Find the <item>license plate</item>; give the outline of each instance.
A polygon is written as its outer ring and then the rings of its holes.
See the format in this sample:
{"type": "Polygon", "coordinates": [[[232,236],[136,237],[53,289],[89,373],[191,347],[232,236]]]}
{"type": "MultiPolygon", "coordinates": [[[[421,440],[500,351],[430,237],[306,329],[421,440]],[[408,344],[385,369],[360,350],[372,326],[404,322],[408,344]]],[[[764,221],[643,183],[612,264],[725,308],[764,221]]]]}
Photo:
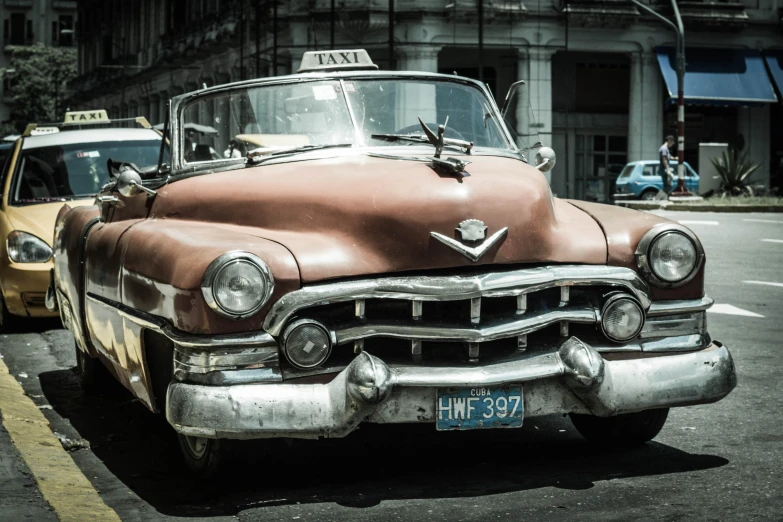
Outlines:
{"type": "Polygon", "coordinates": [[[438,389],[436,400],[437,423],[436,430],[459,430],[508,427],[522,427],[524,406],[523,401],[523,394],[521,384],[512,386],[467,388],[458,388],[438,389]]]}

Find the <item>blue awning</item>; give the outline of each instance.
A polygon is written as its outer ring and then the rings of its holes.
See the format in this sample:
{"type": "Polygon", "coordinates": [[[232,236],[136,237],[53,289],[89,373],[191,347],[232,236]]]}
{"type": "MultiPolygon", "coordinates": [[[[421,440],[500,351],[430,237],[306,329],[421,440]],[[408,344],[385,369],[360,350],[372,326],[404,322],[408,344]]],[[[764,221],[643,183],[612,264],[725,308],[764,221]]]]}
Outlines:
{"type": "Polygon", "coordinates": [[[777,86],[779,92],[783,97],[783,52],[765,52],[765,58],[770,72],[777,86]]]}
{"type": "MultiPolygon", "coordinates": [[[[775,103],[777,99],[764,65],[764,60],[759,52],[748,50],[688,48],[686,52],[686,68],[684,92],[686,104],[707,105],[757,105],[767,103],[775,103]]],[[[677,93],[677,80],[674,48],[656,48],[657,57],[670,97],[676,101],[677,93]]]]}

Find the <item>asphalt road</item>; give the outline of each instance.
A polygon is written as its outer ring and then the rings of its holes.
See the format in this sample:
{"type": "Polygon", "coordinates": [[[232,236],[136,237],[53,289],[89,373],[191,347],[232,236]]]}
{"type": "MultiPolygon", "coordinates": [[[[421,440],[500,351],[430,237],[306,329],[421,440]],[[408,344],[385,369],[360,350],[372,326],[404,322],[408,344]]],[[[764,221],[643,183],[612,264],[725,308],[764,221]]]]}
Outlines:
{"type": "MultiPolygon", "coordinates": [[[[68,446],[90,446],[69,453],[103,499],[124,520],[202,519],[219,520],[445,520],[633,520],[637,519],[758,520],[783,519],[783,389],[781,385],[783,312],[783,214],[722,214],[659,212],[689,225],[703,239],[708,259],[707,290],[717,304],[709,315],[710,333],[731,349],[740,379],[736,391],[717,404],[672,410],[664,429],[655,441],[637,449],[612,451],[597,449],[584,442],[565,417],[530,419],[522,429],[493,432],[436,433],[432,426],[366,427],[346,439],[314,443],[235,443],[235,460],[225,478],[213,484],[200,483],[183,470],[172,431],[123,390],[115,389],[101,397],[88,397],[79,388],[74,371],[73,345],[69,334],[52,323],[23,325],[21,332],[0,336],[0,351],[7,366],[68,446]]],[[[0,426],[0,520],[38,520],[55,519],[4,430],[0,426]]]]}

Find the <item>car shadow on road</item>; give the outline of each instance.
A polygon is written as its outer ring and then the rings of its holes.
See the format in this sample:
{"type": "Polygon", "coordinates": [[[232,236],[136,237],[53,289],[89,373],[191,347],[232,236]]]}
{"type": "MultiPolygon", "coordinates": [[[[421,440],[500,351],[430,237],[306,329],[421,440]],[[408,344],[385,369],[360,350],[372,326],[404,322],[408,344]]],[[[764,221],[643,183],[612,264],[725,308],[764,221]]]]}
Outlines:
{"type": "Polygon", "coordinates": [[[472,497],[540,488],[590,489],[596,481],[653,475],[661,475],[716,468],[729,463],[723,457],[705,454],[691,454],[655,441],[634,449],[599,449],[584,442],[565,417],[530,418],[522,429],[460,432],[436,432],[431,425],[380,426],[368,424],[344,439],[320,441],[240,441],[231,443],[232,459],[223,475],[208,483],[191,476],[181,462],[176,438],[163,417],[154,415],[122,389],[99,396],[84,395],[73,371],[61,370],[39,374],[42,390],[55,411],[71,423],[111,473],[160,513],[171,516],[202,516],[235,515],[244,510],[270,506],[330,502],[358,508],[374,506],[385,500],[472,497]]]}

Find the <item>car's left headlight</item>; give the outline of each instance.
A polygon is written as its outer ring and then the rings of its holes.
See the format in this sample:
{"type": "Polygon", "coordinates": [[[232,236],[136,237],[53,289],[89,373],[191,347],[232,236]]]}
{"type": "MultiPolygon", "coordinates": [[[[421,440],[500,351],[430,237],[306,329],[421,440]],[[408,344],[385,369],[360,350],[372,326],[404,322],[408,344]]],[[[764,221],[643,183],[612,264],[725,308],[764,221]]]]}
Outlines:
{"type": "Polygon", "coordinates": [[[219,257],[208,266],[203,279],[201,287],[202,293],[208,305],[217,313],[223,316],[235,319],[241,319],[249,316],[258,311],[268,300],[272,293],[274,286],[274,281],[268,267],[261,259],[254,255],[246,252],[230,252],[219,257]]]}
{"type": "Polygon", "coordinates": [[[43,263],[48,261],[52,255],[52,249],[41,239],[29,233],[18,231],[12,231],[7,238],[7,249],[9,257],[12,261],[19,263],[43,263]]]}
{"type": "Polygon", "coordinates": [[[640,242],[636,252],[638,266],[648,280],[657,286],[670,287],[681,286],[693,278],[701,265],[704,254],[702,246],[695,234],[685,227],[678,224],[668,224],[654,227],[644,235],[640,242]]]}

